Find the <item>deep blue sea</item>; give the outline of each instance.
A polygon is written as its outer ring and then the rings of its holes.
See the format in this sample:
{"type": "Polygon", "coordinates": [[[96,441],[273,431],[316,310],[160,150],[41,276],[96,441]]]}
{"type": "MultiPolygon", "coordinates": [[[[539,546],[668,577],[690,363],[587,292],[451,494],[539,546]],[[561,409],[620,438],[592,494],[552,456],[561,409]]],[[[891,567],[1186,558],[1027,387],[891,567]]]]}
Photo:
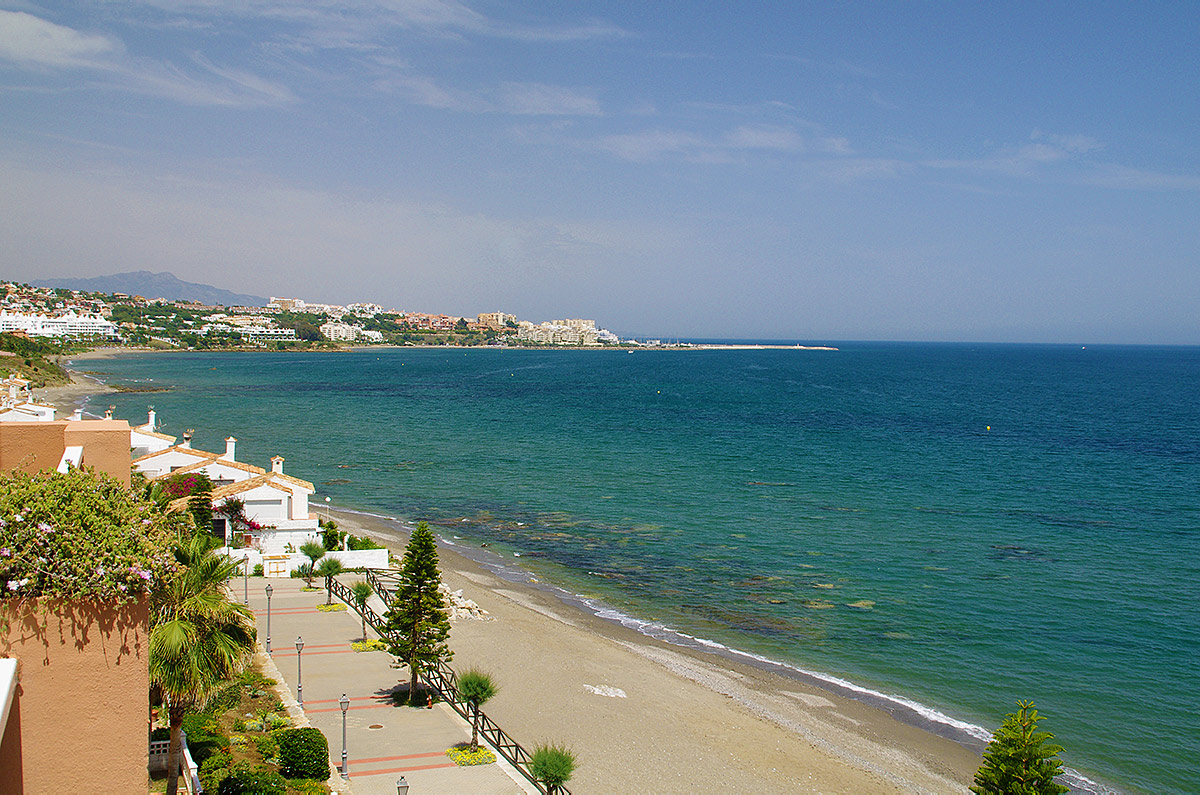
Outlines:
{"type": "Polygon", "coordinates": [[[239,459],[266,466],[270,455],[284,455],[288,472],[318,483],[319,502],[437,523],[440,534],[461,544],[485,543],[566,589],[630,616],[923,705],[958,722],[995,729],[1017,699],[1034,699],[1072,768],[1097,781],[1129,791],[1196,792],[1200,784],[1200,348],[841,343],[838,350],[579,351],[391,349],[329,354],[154,354],[79,363],[108,382],[167,387],[168,392],[116,394],[117,416],[141,422],[152,403],[167,433],[196,428],[195,446],[221,451],[226,434],[237,436],[239,459]]]}

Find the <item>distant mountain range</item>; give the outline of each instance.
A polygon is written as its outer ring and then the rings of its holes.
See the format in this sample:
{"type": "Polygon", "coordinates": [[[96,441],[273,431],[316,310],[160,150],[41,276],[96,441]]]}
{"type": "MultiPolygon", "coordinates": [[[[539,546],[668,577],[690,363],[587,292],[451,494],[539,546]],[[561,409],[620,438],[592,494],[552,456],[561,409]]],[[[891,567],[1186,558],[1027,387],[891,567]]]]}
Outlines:
{"type": "Polygon", "coordinates": [[[72,278],[46,279],[33,282],[34,286],[58,288],[90,292],[111,293],[116,292],[142,296],[149,299],[156,299],[196,301],[207,305],[244,306],[266,306],[270,300],[260,296],[241,294],[208,285],[183,281],[169,272],[153,273],[145,270],[90,278],[72,278]]]}

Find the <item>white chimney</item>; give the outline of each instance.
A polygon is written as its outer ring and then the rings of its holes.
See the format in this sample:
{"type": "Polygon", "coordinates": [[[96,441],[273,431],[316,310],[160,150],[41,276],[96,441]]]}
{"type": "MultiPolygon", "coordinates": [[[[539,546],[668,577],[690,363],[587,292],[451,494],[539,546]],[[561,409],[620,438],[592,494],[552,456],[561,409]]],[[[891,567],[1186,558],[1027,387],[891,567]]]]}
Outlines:
{"type": "Polygon", "coordinates": [[[283,470],[284,458],[280,456],[276,456],[271,459],[271,471],[274,473],[283,474],[283,470]]]}
{"type": "Polygon", "coordinates": [[[83,408],[75,408],[70,419],[73,421],[82,421],[83,417],[83,408]]]}
{"type": "Polygon", "coordinates": [[[225,443],[226,441],[225,459],[229,461],[235,461],[235,450],[237,439],[234,437],[230,436],[225,439],[225,443]]]}
{"type": "Polygon", "coordinates": [[[179,448],[190,449],[191,441],[195,429],[186,429],[182,436],[182,441],[179,445],[179,448]]]}
{"type": "Polygon", "coordinates": [[[148,422],[149,430],[154,431],[156,428],[156,413],[153,407],[154,406],[150,406],[148,412],[148,422]]]}

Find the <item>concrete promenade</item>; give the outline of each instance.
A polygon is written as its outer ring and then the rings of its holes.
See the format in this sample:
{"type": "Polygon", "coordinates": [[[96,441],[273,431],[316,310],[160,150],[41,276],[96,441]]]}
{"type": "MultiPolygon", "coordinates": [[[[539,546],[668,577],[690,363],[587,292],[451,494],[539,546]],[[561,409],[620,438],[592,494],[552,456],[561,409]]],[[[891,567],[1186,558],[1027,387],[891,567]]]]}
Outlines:
{"type": "MultiPolygon", "coordinates": [[[[303,592],[303,579],[249,578],[249,603],[256,616],[260,642],[267,640],[267,582],[273,587],[270,622],[271,656],[293,698],[297,695],[297,682],[303,686],[303,713],[328,739],[331,759],[340,766],[342,743],[342,714],[338,701],[344,692],[351,702],[346,717],[349,786],[341,790],[361,795],[394,795],[398,778],[405,777],[412,795],[435,793],[536,793],[535,789],[514,769],[502,760],[484,766],[458,767],[444,754],[447,748],[470,739],[470,725],[445,704],[435,704],[433,709],[392,706],[391,693],[401,682],[407,682],[407,668],[391,669],[391,656],[382,651],[355,653],[350,644],[361,639],[363,624],[355,612],[321,612],[316,608],[326,602],[326,592],[303,592]],[[295,641],[300,636],[305,643],[298,662],[295,641]]],[[[243,582],[231,582],[234,598],[243,598],[243,582]]],[[[338,578],[347,585],[359,578],[352,574],[338,578]]],[[[374,596],[375,608],[382,612],[382,604],[374,596]]],[[[368,626],[368,639],[378,637],[368,626]]]]}

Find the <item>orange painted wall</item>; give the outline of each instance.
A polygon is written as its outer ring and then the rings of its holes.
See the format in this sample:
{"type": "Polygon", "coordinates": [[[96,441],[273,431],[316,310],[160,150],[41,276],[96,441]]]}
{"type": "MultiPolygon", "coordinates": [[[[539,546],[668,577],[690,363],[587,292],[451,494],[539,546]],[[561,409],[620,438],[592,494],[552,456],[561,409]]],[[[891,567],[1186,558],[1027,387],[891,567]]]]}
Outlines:
{"type": "Polygon", "coordinates": [[[111,475],[127,485],[130,480],[130,429],[126,420],[91,420],[75,421],[62,420],[50,422],[0,422],[0,470],[18,469],[30,473],[45,470],[55,471],[67,446],[83,446],[83,464],[111,475]]]}
{"type": "Polygon", "coordinates": [[[33,601],[0,599],[0,656],[18,658],[18,689],[0,749],[0,793],[101,792],[146,792],[148,776],[148,601],[121,606],[54,600],[33,601]]]}

